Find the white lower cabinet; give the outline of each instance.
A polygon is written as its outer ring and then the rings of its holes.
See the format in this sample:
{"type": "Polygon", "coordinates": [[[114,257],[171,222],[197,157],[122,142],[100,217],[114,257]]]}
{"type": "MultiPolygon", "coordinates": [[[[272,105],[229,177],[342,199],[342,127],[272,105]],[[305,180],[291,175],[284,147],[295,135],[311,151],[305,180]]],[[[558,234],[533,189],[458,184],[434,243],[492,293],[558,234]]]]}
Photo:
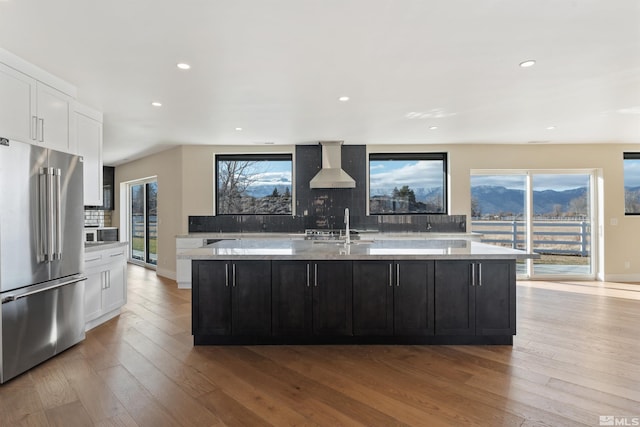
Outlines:
{"type": "Polygon", "coordinates": [[[85,275],[87,279],[85,283],[85,329],[88,330],[118,315],[122,306],[126,303],[127,293],[126,254],[126,246],[122,246],[115,249],[107,249],[100,251],[93,251],[85,254],[85,275]]]}

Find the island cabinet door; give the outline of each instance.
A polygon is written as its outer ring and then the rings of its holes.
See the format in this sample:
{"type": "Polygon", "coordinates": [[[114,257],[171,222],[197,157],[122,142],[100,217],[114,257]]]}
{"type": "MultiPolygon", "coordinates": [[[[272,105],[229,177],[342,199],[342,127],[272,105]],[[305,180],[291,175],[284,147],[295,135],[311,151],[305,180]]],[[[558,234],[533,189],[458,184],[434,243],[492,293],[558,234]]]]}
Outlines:
{"type": "Polygon", "coordinates": [[[232,336],[271,336],[271,261],[249,260],[247,261],[235,261],[231,263],[232,315],[232,336]]]}
{"type": "Polygon", "coordinates": [[[392,336],[394,332],[393,300],[394,296],[394,263],[382,261],[353,261],[353,332],[355,336],[378,335],[385,335],[392,336]]]}
{"type": "Polygon", "coordinates": [[[311,277],[312,263],[304,261],[272,261],[272,333],[276,336],[307,336],[312,334],[312,302],[311,277]]]}
{"type": "Polygon", "coordinates": [[[476,295],[476,335],[514,335],[516,331],[516,305],[515,260],[506,260],[504,261],[486,261],[477,264],[477,271],[475,291],[476,295]]]}
{"type": "Polygon", "coordinates": [[[322,261],[314,262],[312,266],[313,284],[313,332],[317,335],[352,335],[352,261],[322,261]]]}
{"type": "Polygon", "coordinates": [[[231,335],[231,293],[230,280],[231,266],[229,262],[223,261],[208,261],[194,260],[192,266],[192,321],[193,335],[231,335]]]}
{"type": "Polygon", "coordinates": [[[394,301],[394,330],[396,336],[421,336],[434,334],[434,263],[430,261],[401,261],[393,265],[394,301]]]}
{"type": "Polygon", "coordinates": [[[435,261],[435,335],[476,335],[476,326],[475,305],[476,295],[472,280],[475,276],[475,264],[470,261],[435,261]]]}

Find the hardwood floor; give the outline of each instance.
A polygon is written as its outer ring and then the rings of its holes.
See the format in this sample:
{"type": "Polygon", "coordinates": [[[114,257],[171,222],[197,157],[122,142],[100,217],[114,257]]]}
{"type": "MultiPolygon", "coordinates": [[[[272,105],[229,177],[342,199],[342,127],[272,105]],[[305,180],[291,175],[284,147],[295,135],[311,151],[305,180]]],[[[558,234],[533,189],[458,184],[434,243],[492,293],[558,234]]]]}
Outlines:
{"type": "Polygon", "coordinates": [[[119,317],[89,332],[85,341],[0,387],[0,425],[57,426],[153,426],[262,425],[463,426],[548,426],[599,425],[599,415],[640,416],[640,285],[587,282],[518,282],[518,333],[513,346],[306,346],[193,347],[191,334],[190,290],[178,290],[174,281],[157,278],[155,272],[129,265],[129,301],[119,317]]]}

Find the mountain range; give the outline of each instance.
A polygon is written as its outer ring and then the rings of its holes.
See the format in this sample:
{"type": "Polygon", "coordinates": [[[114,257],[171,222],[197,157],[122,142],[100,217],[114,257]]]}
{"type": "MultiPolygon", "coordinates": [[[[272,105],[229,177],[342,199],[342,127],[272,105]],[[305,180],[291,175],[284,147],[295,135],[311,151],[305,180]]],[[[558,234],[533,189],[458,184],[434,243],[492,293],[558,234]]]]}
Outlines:
{"type": "MultiPolygon", "coordinates": [[[[481,186],[471,186],[471,196],[477,203],[477,209],[481,216],[489,215],[508,214],[520,215],[524,213],[525,201],[525,190],[510,189],[500,186],[481,185],[481,186]]],[[[533,207],[534,215],[542,215],[547,214],[572,212],[577,205],[586,202],[588,196],[587,191],[587,187],[581,187],[561,191],[549,190],[533,191],[533,207]]]]}

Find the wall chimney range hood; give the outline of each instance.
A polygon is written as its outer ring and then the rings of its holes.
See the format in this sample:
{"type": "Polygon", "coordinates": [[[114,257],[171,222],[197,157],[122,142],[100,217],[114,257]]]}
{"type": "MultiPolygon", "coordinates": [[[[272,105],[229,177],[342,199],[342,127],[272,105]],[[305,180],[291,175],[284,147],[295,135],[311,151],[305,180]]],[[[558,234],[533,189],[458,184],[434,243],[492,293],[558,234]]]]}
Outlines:
{"type": "Polygon", "coordinates": [[[341,152],[343,141],[322,141],[320,144],[322,148],[322,168],[310,181],[310,189],[329,188],[355,188],[355,180],[341,168],[341,152]]]}

